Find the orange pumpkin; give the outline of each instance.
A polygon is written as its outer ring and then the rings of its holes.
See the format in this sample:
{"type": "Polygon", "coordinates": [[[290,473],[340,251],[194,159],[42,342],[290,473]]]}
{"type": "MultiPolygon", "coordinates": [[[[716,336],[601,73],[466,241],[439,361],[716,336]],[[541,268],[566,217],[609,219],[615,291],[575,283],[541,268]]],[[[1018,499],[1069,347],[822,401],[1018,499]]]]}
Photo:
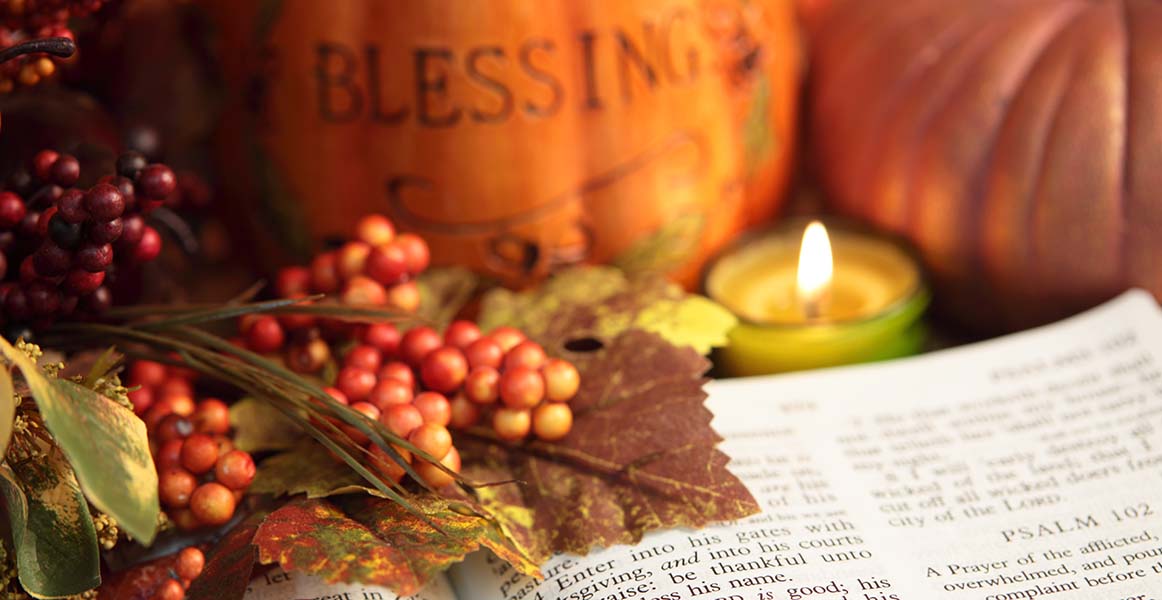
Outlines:
{"type": "Polygon", "coordinates": [[[835,0],[812,34],[813,82],[809,91],[811,138],[818,175],[839,209],[910,237],[919,247],[943,290],[937,299],[965,319],[989,326],[1013,328],[1054,319],[1097,303],[1130,286],[1142,286],[1162,296],[1162,49],[1162,2],[1147,0],[835,0]]]}
{"type": "Polygon", "coordinates": [[[515,284],[579,261],[607,261],[619,256],[679,255],[675,275],[693,282],[703,260],[741,228],[775,213],[788,178],[795,136],[800,59],[794,0],[608,0],[600,2],[499,0],[476,2],[349,0],[343,2],[207,0],[206,4],[220,29],[221,59],[228,90],[221,157],[233,195],[249,203],[255,235],[268,237],[267,250],[289,248],[300,256],[326,237],[345,234],[358,215],[377,210],[430,239],[436,263],[467,264],[515,284]]]}

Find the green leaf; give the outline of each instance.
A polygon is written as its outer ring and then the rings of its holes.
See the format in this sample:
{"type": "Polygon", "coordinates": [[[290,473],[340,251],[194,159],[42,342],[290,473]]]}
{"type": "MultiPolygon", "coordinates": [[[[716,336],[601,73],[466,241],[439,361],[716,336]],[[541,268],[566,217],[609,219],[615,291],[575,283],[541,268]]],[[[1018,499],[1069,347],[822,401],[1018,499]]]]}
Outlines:
{"type": "Polygon", "coordinates": [[[70,466],[59,448],[51,447],[45,457],[17,462],[10,471],[6,466],[0,469],[0,486],[3,490],[15,550],[20,584],[35,597],[58,597],[78,594],[100,585],[100,571],[98,542],[88,506],[70,466]]]}
{"type": "Polygon", "coordinates": [[[559,273],[536,289],[524,292],[494,290],[486,294],[482,302],[480,320],[482,328],[486,330],[502,325],[516,326],[558,354],[560,344],[576,338],[593,337],[603,340],[611,340],[626,331],[637,330],[655,333],[674,345],[691,347],[702,354],[728,342],[727,334],[737,323],[737,319],[725,308],[703,296],[689,294],[659,274],[643,274],[632,277],[613,267],[579,267],[559,273]]]}
{"type": "Polygon", "coordinates": [[[144,423],[129,410],[117,403],[71,381],[49,378],[23,353],[4,340],[0,339],[0,352],[21,371],[38,406],[45,424],[67,457],[86,496],[93,505],[115,519],[123,530],[143,544],[149,544],[154,538],[159,513],[158,480],[149,447],[144,423]]]}
{"type": "Polygon", "coordinates": [[[301,428],[268,403],[254,398],[244,398],[230,407],[230,421],[235,430],[234,444],[239,449],[251,453],[260,451],[289,449],[297,447],[303,443],[304,434],[301,428]]]}
{"type": "Polygon", "coordinates": [[[0,372],[0,456],[3,456],[6,452],[12,436],[16,409],[16,396],[11,374],[7,367],[1,367],[0,372]]]}
{"type": "Polygon", "coordinates": [[[433,576],[480,548],[488,548],[526,575],[540,575],[537,566],[517,550],[492,520],[479,515],[466,503],[449,501],[430,494],[415,497],[414,502],[423,518],[405,510],[396,503],[370,496],[346,496],[328,500],[304,499],[294,501],[271,513],[259,528],[254,540],[262,563],[279,563],[285,570],[312,573],[329,582],[345,581],[389,586],[401,595],[412,594],[433,576]]]}

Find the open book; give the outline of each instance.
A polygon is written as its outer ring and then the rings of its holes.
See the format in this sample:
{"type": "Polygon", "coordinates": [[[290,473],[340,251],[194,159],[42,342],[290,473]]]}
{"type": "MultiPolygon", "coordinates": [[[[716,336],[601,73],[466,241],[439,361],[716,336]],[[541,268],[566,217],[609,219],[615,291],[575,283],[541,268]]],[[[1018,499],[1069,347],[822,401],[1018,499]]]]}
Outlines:
{"type": "MultiPolygon", "coordinates": [[[[700,530],[651,533],[639,545],[609,548],[584,557],[560,555],[545,565],[543,582],[524,577],[488,554],[477,554],[415,596],[427,600],[1001,600],[1029,599],[1162,600],[1162,313],[1150,294],[1133,291],[1089,313],[1034,331],[901,361],[772,377],[711,382],[709,403],[733,470],[747,483],[764,512],[746,520],[700,530]]],[[[334,600],[388,600],[391,593],[361,586],[323,585],[305,576],[274,573],[256,578],[247,599],[312,598],[334,600]]]]}

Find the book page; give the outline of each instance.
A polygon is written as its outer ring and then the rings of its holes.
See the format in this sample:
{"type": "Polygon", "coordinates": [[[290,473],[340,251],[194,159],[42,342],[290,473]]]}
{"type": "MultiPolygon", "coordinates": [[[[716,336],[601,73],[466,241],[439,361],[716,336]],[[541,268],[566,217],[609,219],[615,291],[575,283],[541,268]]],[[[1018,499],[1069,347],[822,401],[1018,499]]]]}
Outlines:
{"type": "Polygon", "coordinates": [[[327,583],[318,577],[300,573],[288,573],[276,567],[254,577],[244,596],[244,600],[457,600],[446,576],[442,575],[433,579],[420,591],[410,596],[399,596],[387,588],[373,585],[334,583],[327,583]]]}
{"type": "Polygon", "coordinates": [[[1015,336],[895,362],[775,377],[717,381],[710,384],[709,404],[733,469],[760,502],[764,513],[740,522],[701,530],[653,533],[636,546],[605,549],[585,557],[559,556],[548,562],[543,582],[521,577],[490,555],[478,555],[451,573],[461,600],[1007,600],[1041,598],[1053,600],[1162,600],[1162,317],[1152,297],[1137,291],[1075,319],[1015,336]]]}

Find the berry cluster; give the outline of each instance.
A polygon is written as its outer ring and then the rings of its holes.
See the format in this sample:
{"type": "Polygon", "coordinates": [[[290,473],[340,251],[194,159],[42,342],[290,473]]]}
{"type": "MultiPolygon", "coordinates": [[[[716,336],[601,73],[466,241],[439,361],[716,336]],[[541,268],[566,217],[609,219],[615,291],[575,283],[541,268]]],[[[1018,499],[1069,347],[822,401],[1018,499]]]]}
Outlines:
{"type": "MultiPolygon", "coordinates": [[[[361,331],[360,342],[347,352],[333,388],[326,389],[335,400],[383,424],[388,429],[434,457],[442,457],[441,463],[454,473],[460,469],[460,457],[448,428],[461,429],[475,425],[486,413],[497,436],[510,441],[521,440],[533,432],[538,438],[551,441],[563,438],[572,428],[572,412],[566,402],[575,395],[581,382],[577,369],[567,361],[547,357],[543,349],[514,328],[502,327],[485,336],[474,323],[459,320],[448,327],[443,336],[430,327],[416,327],[403,334],[392,324],[371,324],[361,331]]],[[[412,460],[412,467],[430,485],[438,488],[453,481],[448,473],[427,462],[412,460]]],[[[397,482],[403,477],[403,471],[376,446],[370,449],[386,466],[385,471],[397,482]]],[[[358,442],[367,444],[367,438],[349,427],[345,432],[358,442]]],[[[405,450],[397,449],[406,460],[412,458],[405,450]]]]}
{"type": "Polygon", "coordinates": [[[249,453],[234,448],[230,433],[229,409],[225,403],[215,398],[205,398],[195,402],[191,373],[184,369],[169,367],[156,362],[140,360],[130,367],[126,386],[139,388],[129,393],[135,412],[143,418],[149,433],[159,480],[159,494],[171,520],[182,530],[226,524],[234,515],[236,506],[256,474],[255,464],[249,453]]]}
{"type": "MultiPolygon", "coordinates": [[[[69,24],[70,20],[88,16],[100,9],[106,0],[12,0],[0,4],[0,51],[29,41],[62,38],[74,41],[76,37],[69,24]]],[[[43,53],[30,53],[0,64],[0,93],[9,93],[19,84],[27,86],[35,85],[56,72],[55,58],[43,53]]]]}
{"type": "Polygon", "coordinates": [[[157,584],[150,597],[154,600],[183,600],[190,583],[202,573],[205,565],[205,557],[203,552],[196,547],[191,546],[181,549],[173,559],[173,565],[168,576],[157,584]]]}
{"type": "Polygon", "coordinates": [[[82,169],[76,157],[45,149],[35,155],[27,173],[13,178],[12,187],[0,193],[0,278],[7,278],[0,286],[0,318],[11,327],[48,324],[57,317],[101,312],[109,307],[112,299],[105,280],[115,265],[128,266],[154,260],[161,251],[161,238],[157,230],[146,223],[144,216],[164,202],[176,189],[175,173],[163,164],[149,164],[141,154],[125,153],[117,159],[117,173],[103,177],[88,189],[76,188],[82,169]]]}

